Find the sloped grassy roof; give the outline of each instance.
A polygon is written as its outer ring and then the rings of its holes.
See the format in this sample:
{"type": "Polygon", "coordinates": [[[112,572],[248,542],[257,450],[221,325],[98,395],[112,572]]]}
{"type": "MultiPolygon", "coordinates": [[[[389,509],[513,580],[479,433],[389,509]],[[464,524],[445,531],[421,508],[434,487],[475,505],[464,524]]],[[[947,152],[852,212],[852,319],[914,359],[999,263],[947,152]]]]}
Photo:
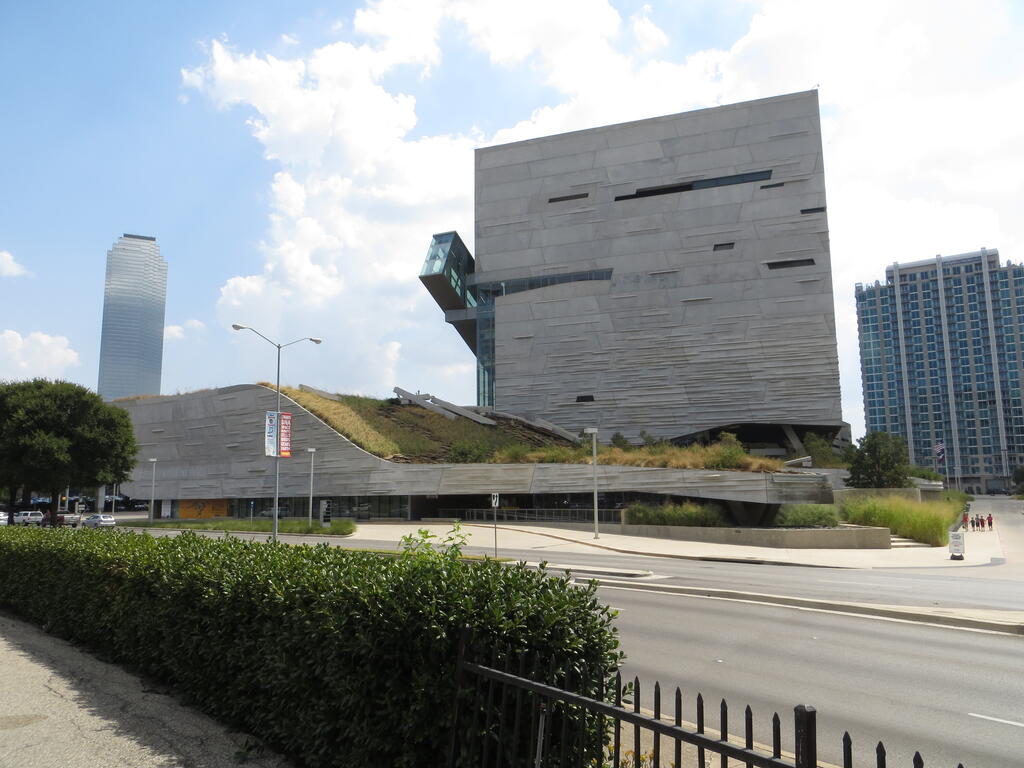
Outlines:
{"type": "Polygon", "coordinates": [[[497,451],[513,446],[540,448],[571,445],[568,441],[515,420],[495,417],[496,426],[481,425],[463,417],[452,420],[414,404],[402,404],[396,399],[386,400],[338,393],[336,401],[305,390],[282,386],[281,392],[313,413],[354,443],[370,453],[390,460],[414,463],[434,463],[474,461],[485,462],[497,451]]]}
{"type": "MultiPolygon", "coordinates": [[[[573,443],[514,419],[491,416],[498,424],[492,427],[461,418],[452,420],[414,404],[402,404],[396,399],[384,400],[359,396],[338,394],[332,399],[304,390],[284,386],[281,391],[368,452],[393,461],[417,463],[472,462],[519,463],[591,463],[590,445],[573,443]]],[[[747,455],[736,441],[727,439],[708,446],[695,445],[683,447],[661,444],[630,449],[600,446],[598,460],[599,464],[687,469],[715,468],[757,472],[783,470],[782,462],[776,459],[747,455]]]]}

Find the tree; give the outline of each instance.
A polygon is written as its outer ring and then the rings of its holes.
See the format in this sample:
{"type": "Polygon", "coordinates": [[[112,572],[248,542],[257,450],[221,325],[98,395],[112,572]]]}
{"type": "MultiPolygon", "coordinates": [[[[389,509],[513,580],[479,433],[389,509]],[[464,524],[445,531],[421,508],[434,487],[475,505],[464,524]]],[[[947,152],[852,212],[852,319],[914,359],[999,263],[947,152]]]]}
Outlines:
{"type": "Polygon", "coordinates": [[[893,488],[908,487],[910,483],[907,472],[908,458],[906,443],[901,437],[885,432],[878,431],[869,433],[858,441],[858,446],[852,458],[849,477],[845,481],[847,486],[857,488],[893,488]]]}
{"type": "Polygon", "coordinates": [[[127,412],[102,400],[98,395],[79,385],[67,381],[35,380],[0,384],[0,485],[11,487],[25,486],[49,492],[51,500],[51,516],[55,515],[59,495],[66,486],[92,487],[121,482],[130,477],[138,448],[127,412]]]}
{"type": "Polygon", "coordinates": [[[803,437],[803,444],[807,454],[811,456],[813,466],[823,468],[847,468],[847,465],[834,450],[831,441],[814,432],[806,432],[803,437]]]}

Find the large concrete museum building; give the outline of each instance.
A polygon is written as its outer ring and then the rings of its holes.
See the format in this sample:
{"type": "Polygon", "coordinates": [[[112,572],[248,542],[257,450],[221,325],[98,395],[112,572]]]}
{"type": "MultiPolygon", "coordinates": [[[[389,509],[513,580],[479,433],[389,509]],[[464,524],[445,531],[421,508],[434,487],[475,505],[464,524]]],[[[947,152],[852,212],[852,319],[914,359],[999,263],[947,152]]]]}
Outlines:
{"type": "Polygon", "coordinates": [[[476,153],[475,258],[454,231],[435,236],[420,278],[478,359],[478,405],[549,421],[574,433],[591,426],[636,440],[641,433],[682,442],[710,437],[722,430],[734,431],[748,444],[800,450],[799,436],[810,430],[833,436],[842,424],[821,139],[817,92],[811,91],[479,149],[476,153]]]}
{"type": "MultiPolygon", "coordinates": [[[[592,520],[593,466],[572,464],[506,464],[398,463],[367,453],[287,396],[283,407],[292,414],[292,458],[281,460],[280,488],[282,515],[306,517],[312,497],[316,517],[326,502],[334,516],[374,518],[472,517],[474,510],[490,512],[490,493],[501,493],[502,518],[555,519],[549,512],[558,507],[558,520],[592,520]],[[315,466],[310,459],[309,448],[315,449],[315,466]]],[[[129,413],[140,450],[132,479],[120,488],[134,499],[157,499],[157,509],[166,517],[255,516],[270,511],[275,488],[274,459],[265,455],[264,416],[276,408],[276,392],[262,385],[241,385],[172,396],[127,399],[116,403],[129,413]]],[[[729,509],[735,521],[753,525],[771,515],[782,503],[831,501],[831,490],[823,475],[794,472],[765,473],[599,465],[596,474],[602,518],[617,521],[619,505],[639,498],[657,503],[687,498],[714,501],[729,509]]]]}

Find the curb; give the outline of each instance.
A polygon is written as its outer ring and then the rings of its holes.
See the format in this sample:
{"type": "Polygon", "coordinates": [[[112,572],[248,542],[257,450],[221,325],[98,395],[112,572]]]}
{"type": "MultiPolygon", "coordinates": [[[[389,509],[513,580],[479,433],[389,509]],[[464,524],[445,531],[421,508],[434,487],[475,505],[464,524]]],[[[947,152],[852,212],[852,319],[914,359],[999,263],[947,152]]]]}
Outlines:
{"type": "MultiPolygon", "coordinates": [[[[652,571],[645,570],[622,569],[610,567],[592,567],[585,565],[559,564],[545,561],[543,564],[546,570],[564,571],[573,574],[578,573],[608,576],[617,576],[633,578],[646,578],[654,575],[652,571]]],[[[540,562],[522,561],[527,567],[539,569],[542,563],[540,562]]]]}
{"type": "MultiPolygon", "coordinates": [[[[640,556],[697,561],[756,564],[761,565],[772,565],[811,568],[848,569],[847,566],[824,565],[754,558],[715,556],[687,555],[668,553],[658,553],[612,547],[583,540],[566,537],[530,529],[525,532],[535,535],[542,536],[570,543],[578,544],[606,551],[640,556]]],[[[493,526],[476,523],[463,523],[463,527],[478,527],[493,528],[493,526]]],[[[513,528],[498,525],[498,530],[524,532],[523,528],[513,528]]]]}
{"type": "MultiPolygon", "coordinates": [[[[643,582],[644,590],[673,594],[743,601],[802,608],[833,611],[853,615],[874,616],[963,628],[986,630],[1016,635],[1024,635],[1024,623],[1005,622],[944,614],[936,614],[907,607],[816,600],[805,598],[717,589],[661,584],[657,582],[643,582]]],[[[637,586],[635,582],[601,579],[600,584],[611,586],[637,586]]]]}

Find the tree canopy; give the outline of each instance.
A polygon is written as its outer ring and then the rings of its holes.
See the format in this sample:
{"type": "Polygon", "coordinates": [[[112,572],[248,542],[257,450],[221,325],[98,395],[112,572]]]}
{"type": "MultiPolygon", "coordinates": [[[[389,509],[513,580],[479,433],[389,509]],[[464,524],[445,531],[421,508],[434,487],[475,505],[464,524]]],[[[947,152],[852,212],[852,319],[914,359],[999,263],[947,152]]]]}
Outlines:
{"type": "Polygon", "coordinates": [[[857,488],[891,488],[908,487],[910,483],[908,476],[908,455],[905,441],[901,437],[885,432],[875,431],[858,440],[858,446],[852,458],[849,478],[845,481],[847,486],[857,488]]]}
{"type": "Polygon", "coordinates": [[[68,382],[36,379],[29,381],[0,383],[0,485],[11,489],[22,486],[50,492],[53,499],[66,486],[88,488],[125,481],[130,475],[138,448],[128,413],[122,409],[106,403],[95,393],[82,386],[68,382]]]}

